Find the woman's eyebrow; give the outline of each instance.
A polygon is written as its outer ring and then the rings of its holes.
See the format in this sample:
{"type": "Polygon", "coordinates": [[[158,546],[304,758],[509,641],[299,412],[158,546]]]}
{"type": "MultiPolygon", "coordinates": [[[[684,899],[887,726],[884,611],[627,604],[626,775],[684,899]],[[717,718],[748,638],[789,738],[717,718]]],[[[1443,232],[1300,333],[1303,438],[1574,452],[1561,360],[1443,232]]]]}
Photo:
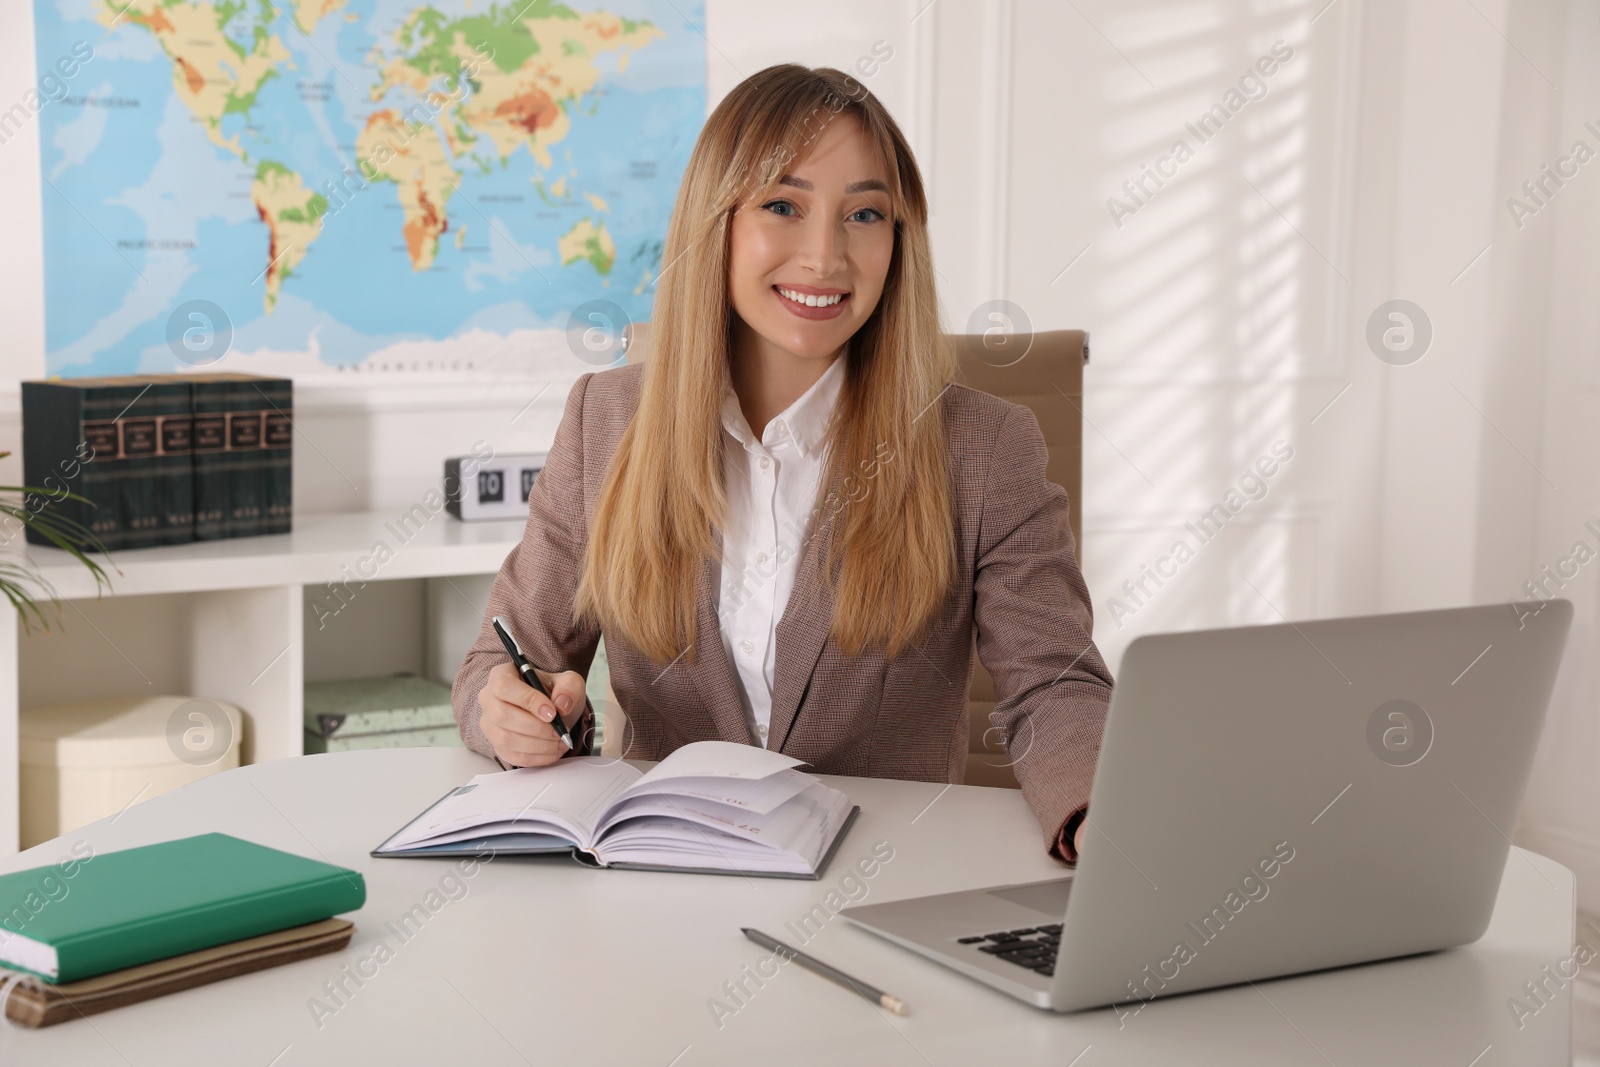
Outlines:
{"type": "MultiPolygon", "coordinates": [[[[865,191],[879,191],[888,193],[889,189],[883,181],[876,179],[869,179],[848,184],[845,190],[847,194],[865,191]]],[[[788,185],[806,191],[813,191],[814,187],[810,181],[790,175],[785,175],[779,179],[779,184],[788,185]]]]}

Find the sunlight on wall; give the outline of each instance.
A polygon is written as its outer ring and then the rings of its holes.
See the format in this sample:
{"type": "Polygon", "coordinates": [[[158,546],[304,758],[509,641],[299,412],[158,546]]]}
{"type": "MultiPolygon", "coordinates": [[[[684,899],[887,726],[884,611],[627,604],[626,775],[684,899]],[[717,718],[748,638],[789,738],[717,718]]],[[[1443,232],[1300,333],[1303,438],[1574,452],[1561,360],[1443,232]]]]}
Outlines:
{"type": "Polygon", "coordinates": [[[1341,365],[1336,332],[1348,286],[1339,258],[1341,172],[1346,156],[1340,56],[1347,43],[1334,16],[1310,25],[1324,0],[1236,5],[1150,1],[1084,4],[1060,16],[1075,60],[1094,65],[1094,80],[1077,80],[1104,103],[1079,121],[1075,142],[1095,157],[1091,184],[1103,202],[1093,223],[1091,266],[1071,279],[1067,324],[1091,327],[1094,359],[1086,373],[1084,564],[1096,611],[1096,638],[1114,669],[1129,641],[1141,633],[1279,621],[1317,613],[1319,513],[1290,490],[1305,456],[1295,449],[1303,384],[1316,378],[1318,397],[1341,365]]]}

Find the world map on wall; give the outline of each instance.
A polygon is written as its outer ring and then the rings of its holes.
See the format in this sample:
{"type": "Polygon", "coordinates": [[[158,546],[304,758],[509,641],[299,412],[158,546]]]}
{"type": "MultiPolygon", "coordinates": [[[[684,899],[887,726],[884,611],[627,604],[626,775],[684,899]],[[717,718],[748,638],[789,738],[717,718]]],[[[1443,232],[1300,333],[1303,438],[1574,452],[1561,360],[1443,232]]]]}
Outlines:
{"type": "Polygon", "coordinates": [[[39,112],[43,205],[47,374],[60,377],[190,369],[192,365],[297,375],[374,369],[536,371],[539,358],[572,361],[566,340],[573,310],[598,302],[635,321],[648,319],[676,188],[706,114],[703,1],[625,0],[591,11],[533,0],[35,0],[39,71],[58,71],[67,89],[39,112]]]}

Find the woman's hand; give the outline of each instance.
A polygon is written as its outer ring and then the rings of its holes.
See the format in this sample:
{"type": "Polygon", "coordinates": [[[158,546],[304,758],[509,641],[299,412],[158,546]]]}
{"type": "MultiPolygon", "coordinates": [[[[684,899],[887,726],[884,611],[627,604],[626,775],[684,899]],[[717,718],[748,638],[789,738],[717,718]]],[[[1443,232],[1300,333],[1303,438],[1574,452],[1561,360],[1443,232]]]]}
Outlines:
{"type": "MultiPolygon", "coordinates": [[[[1082,844],[1087,830],[1086,809],[1084,815],[1073,832],[1070,845],[1067,838],[1067,828],[1065,823],[1058,833],[1057,839],[1051,849],[1051,853],[1070,865],[1075,865],[1081,857],[1082,844]]],[[[1076,813],[1067,822],[1069,823],[1077,818],[1076,813]]]]}
{"type": "Polygon", "coordinates": [[[510,662],[492,667],[478,699],[481,710],[480,726],[499,759],[514,766],[543,766],[556,762],[569,751],[552,723],[558,709],[570,732],[575,728],[582,715],[586,697],[584,676],[574,671],[553,674],[534,668],[540,679],[554,698],[554,703],[525,682],[510,662]]]}

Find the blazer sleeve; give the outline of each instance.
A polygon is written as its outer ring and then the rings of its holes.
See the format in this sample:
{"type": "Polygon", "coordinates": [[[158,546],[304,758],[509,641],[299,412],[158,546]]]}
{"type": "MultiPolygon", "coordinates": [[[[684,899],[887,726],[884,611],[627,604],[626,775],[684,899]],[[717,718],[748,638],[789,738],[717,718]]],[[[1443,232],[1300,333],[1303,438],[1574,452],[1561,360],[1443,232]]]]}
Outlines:
{"type": "Polygon", "coordinates": [[[978,656],[994,678],[997,702],[990,718],[1005,745],[1025,797],[1040,822],[1047,851],[1053,856],[1060,834],[1074,828],[1086,810],[1100,748],[1113,679],[1092,638],[1093,615],[1088,590],[1078,566],[1066,491],[1046,478],[1047,448],[1035,417],[1028,408],[1012,404],[998,434],[983,498],[974,580],[978,656]]]}
{"type": "MultiPolygon", "coordinates": [[[[478,698],[491,668],[510,661],[491,626],[492,616],[504,616],[531,663],[548,672],[576,671],[587,676],[601,635],[598,626],[576,628],[571,619],[588,537],[584,498],[584,454],[583,409],[591,372],[582,376],[572,388],[545,463],[530,491],[528,516],[522,538],[505,559],[490,589],[488,606],[477,637],[456,676],[452,692],[453,709],[463,742],[472,750],[500,761],[480,726],[478,698]]],[[[593,713],[586,700],[582,720],[573,732],[576,756],[591,753],[593,738],[593,713]]]]}

